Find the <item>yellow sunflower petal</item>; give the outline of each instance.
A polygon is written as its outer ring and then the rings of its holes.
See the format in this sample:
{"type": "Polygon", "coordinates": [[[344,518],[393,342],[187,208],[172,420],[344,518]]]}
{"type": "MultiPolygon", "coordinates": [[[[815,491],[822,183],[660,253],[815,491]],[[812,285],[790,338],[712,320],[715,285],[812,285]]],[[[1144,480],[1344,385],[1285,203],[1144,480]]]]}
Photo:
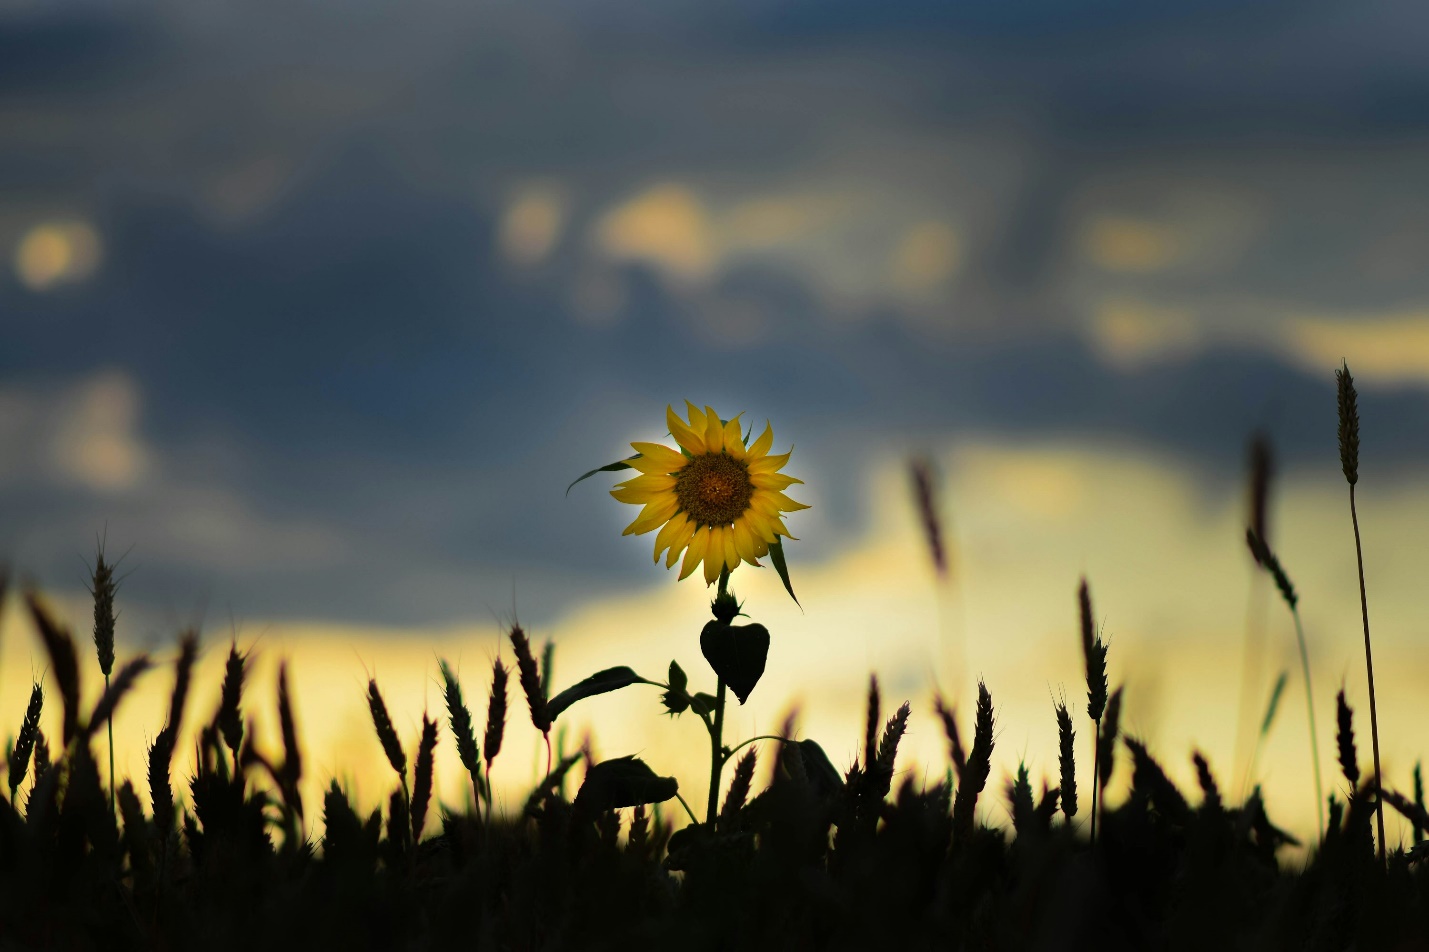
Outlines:
{"type": "Polygon", "coordinates": [[[672,495],[669,490],[660,490],[640,489],[632,487],[619,486],[609,492],[613,497],[623,503],[643,505],[657,500],[666,496],[672,495]]]}
{"type": "Polygon", "coordinates": [[[776,518],[780,516],[780,511],[772,492],[768,490],[756,489],[751,496],[748,505],[749,507],[747,511],[759,514],[767,518],[776,518]]]}
{"type": "Polygon", "coordinates": [[[722,562],[725,568],[732,571],[740,564],[741,559],[738,553],[733,528],[733,526],[725,527],[723,534],[724,549],[722,562]]]}
{"type": "Polygon", "coordinates": [[[755,553],[757,558],[761,558],[767,555],[769,551],[768,544],[761,540],[756,540],[756,548],[755,553]]]}
{"type": "Polygon", "coordinates": [[[636,534],[642,534],[658,527],[668,520],[678,510],[678,500],[672,496],[667,499],[656,500],[647,504],[641,514],[624,530],[623,535],[636,534]]]}
{"type": "Polygon", "coordinates": [[[792,512],[810,508],[810,506],[793,500],[782,492],[767,490],[762,490],[762,492],[767,493],[775,502],[780,510],[787,512],[792,512]]]}
{"type": "Polygon", "coordinates": [[[748,448],[748,457],[753,459],[765,456],[769,451],[772,446],[773,440],[772,426],[766,421],[766,428],[762,435],[748,448]]]}
{"type": "Polygon", "coordinates": [[[737,555],[744,561],[757,565],[755,551],[756,541],[755,536],[748,523],[747,518],[742,517],[733,523],[732,534],[735,543],[737,555]]]}
{"type": "Polygon", "coordinates": [[[689,544],[696,532],[698,526],[692,521],[688,519],[670,546],[666,558],[665,567],[668,569],[672,567],[689,544]]]}
{"type": "Polygon", "coordinates": [[[668,491],[673,489],[676,484],[676,478],[673,474],[655,473],[649,473],[630,478],[621,483],[617,484],[615,488],[622,488],[640,490],[668,491]]]}
{"type": "Polygon", "coordinates": [[[768,519],[770,518],[752,509],[746,511],[741,518],[756,538],[766,543],[773,543],[778,537],[768,519]]]}
{"type": "Polygon", "coordinates": [[[704,575],[707,585],[711,584],[718,578],[724,563],[724,527],[710,527],[706,551],[704,555],[704,575]]]}
{"type": "Polygon", "coordinates": [[[691,402],[686,400],[687,415],[690,422],[690,427],[698,434],[703,434],[706,426],[706,418],[704,412],[691,402]]]}
{"type": "Polygon", "coordinates": [[[667,425],[671,434],[678,444],[693,455],[700,455],[705,453],[705,443],[702,435],[685,423],[674,411],[672,406],[667,406],[667,425]]]}
{"type": "Polygon", "coordinates": [[[714,454],[724,451],[724,427],[715,411],[706,405],[706,424],[704,433],[707,452],[714,454]]]}
{"type": "Polygon", "coordinates": [[[794,541],[799,541],[797,537],[793,537],[789,532],[780,519],[776,518],[771,520],[771,526],[778,534],[794,541]]]}
{"type": "Polygon", "coordinates": [[[758,473],[750,476],[750,483],[757,488],[775,490],[782,490],[793,484],[803,484],[802,480],[780,473],[758,473]]]}
{"type": "Polygon", "coordinates": [[[751,475],[774,473],[788,462],[792,450],[784,454],[773,456],[766,456],[748,461],[748,468],[751,475]]]}
{"type": "Polygon", "coordinates": [[[687,517],[683,512],[676,512],[665,524],[660,530],[655,541],[653,561],[658,562],[663,551],[671,546],[689,521],[687,517]]]}
{"type": "Polygon", "coordinates": [[[741,427],[737,416],[725,424],[723,434],[725,452],[735,460],[745,459],[746,451],[742,437],[741,427]]]}
{"type": "Polygon", "coordinates": [[[705,554],[709,538],[709,527],[700,527],[695,533],[691,539],[686,550],[679,576],[680,581],[689,576],[700,563],[705,554]]]}
{"type": "Polygon", "coordinates": [[[632,442],[631,447],[641,454],[641,458],[630,461],[631,465],[643,473],[655,473],[664,474],[671,473],[683,468],[688,461],[682,454],[661,444],[644,442],[632,442]]]}

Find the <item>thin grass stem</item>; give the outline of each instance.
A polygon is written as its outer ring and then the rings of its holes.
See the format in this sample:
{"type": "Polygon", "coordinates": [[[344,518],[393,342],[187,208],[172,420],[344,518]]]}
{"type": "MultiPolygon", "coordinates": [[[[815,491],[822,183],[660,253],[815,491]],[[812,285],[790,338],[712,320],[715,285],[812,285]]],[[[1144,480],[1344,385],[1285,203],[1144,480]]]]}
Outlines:
{"type": "Polygon", "coordinates": [[[1318,746],[1318,734],[1315,720],[1313,695],[1307,647],[1298,608],[1292,606],[1291,612],[1294,621],[1306,690],[1307,710],[1310,732],[1310,741],[1315,782],[1315,792],[1319,837],[1323,838],[1325,829],[1323,788],[1318,746]]]}
{"type": "Polygon", "coordinates": [[[1377,709],[1372,660],[1371,644],[1360,532],[1358,525],[1355,495],[1355,484],[1350,484],[1350,502],[1355,539],[1362,612],[1363,628],[1365,639],[1366,662],[1371,718],[1372,742],[1375,774],[1376,808],[1379,859],[1382,865],[1386,864],[1386,853],[1382,798],[1378,795],[1382,784],[1377,721],[1377,709]]]}

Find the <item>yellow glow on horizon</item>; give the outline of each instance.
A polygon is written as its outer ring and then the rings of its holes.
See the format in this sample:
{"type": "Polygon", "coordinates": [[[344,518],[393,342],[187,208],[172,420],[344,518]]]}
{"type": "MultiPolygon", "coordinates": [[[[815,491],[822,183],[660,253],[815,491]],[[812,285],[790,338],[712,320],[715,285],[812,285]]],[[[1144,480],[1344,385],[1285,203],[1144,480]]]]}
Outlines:
{"type": "MultiPolygon", "coordinates": [[[[989,684],[999,718],[993,773],[981,810],[988,821],[1004,824],[1003,781],[1024,758],[1034,779],[1056,782],[1056,733],[1051,698],[1064,690],[1078,712],[1086,704],[1074,596],[1079,577],[1090,578],[1096,615],[1110,641],[1110,682],[1126,685],[1125,729],[1147,740],[1161,763],[1195,803],[1191,750],[1205,751],[1227,797],[1239,794],[1232,761],[1243,629],[1252,575],[1243,547],[1239,491],[1207,496],[1181,465],[1109,446],[964,444],[941,459],[960,570],[955,584],[940,588],[928,564],[901,467],[889,466],[872,483],[868,532],[827,563],[806,563],[792,542],[789,556],[803,611],[786,597],[774,572],[741,568],[732,587],[774,636],[764,677],[747,705],[730,704],[726,741],[774,731],[792,707],[799,708],[799,736],[817,739],[840,771],[850,766],[860,743],[869,670],[882,679],[886,718],[903,698],[913,702],[911,729],[899,756],[900,776],[932,784],[947,769],[946,743],[930,702],[936,687],[956,706],[966,736],[977,677],[989,684]]],[[[493,624],[403,631],[289,619],[252,627],[239,644],[256,646],[257,667],[245,698],[245,714],[256,718],[263,751],[278,757],[273,681],[278,659],[288,658],[304,745],[309,829],[318,828],[322,790],[334,776],[370,811],[396,783],[373,734],[363,695],[369,673],[377,677],[404,743],[414,750],[423,709],[442,722],[437,771],[439,800],[457,806],[469,797],[446,725],[436,658],[456,664],[479,731],[484,724],[492,658],[511,649],[493,624]]],[[[1353,548],[1337,461],[1330,459],[1324,474],[1279,487],[1272,539],[1300,591],[1312,658],[1326,793],[1337,790],[1332,716],[1334,692],[1343,683],[1357,716],[1361,761],[1369,765],[1368,725],[1353,548]]],[[[1420,688],[1429,674],[1416,597],[1419,540],[1429,534],[1429,499],[1415,480],[1363,493],[1361,509],[1379,681],[1380,733],[1387,784],[1405,789],[1429,706],[1420,688]]],[[[697,583],[660,579],[649,591],[617,593],[583,604],[532,637],[556,641],[555,690],[603,668],[626,663],[650,679],[662,679],[672,657],[689,673],[692,691],[714,687],[697,643],[710,592],[697,583]]],[[[687,801],[700,810],[707,777],[707,739],[695,719],[662,717],[656,688],[635,686],[578,704],[564,717],[569,751],[589,733],[598,758],[638,753],[659,773],[677,777],[687,801]]],[[[1260,771],[1273,820],[1303,837],[1313,824],[1304,704],[1289,618],[1278,604],[1270,606],[1265,691],[1281,667],[1292,674],[1260,771]]],[[[116,722],[117,769],[143,792],[144,746],[161,727],[173,673],[149,673],[116,722]]],[[[31,674],[44,671],[44,655],[12,599],[0,635],[0,734],[18,728],[31,674]]],[[[517,810],[546,756],[513,682],[507,736],[494,773],[501,809],[517,810]]],[[[189,739],[214,710],[227,638],[209,634],[183,733],[189,739]]],[[[78,633],[90,705],[101,686],[83,628],[78,633]]],[[[1090,774],[1090,721],[1076,718],[1080,777],[1090,774]]],[[[185,792],[189,753],[181,744],[173,787],[185,792]]],[[[46,705],[45,731],[58,735],[57,702],[46,705]]],[[[71,598],[70,619],[83,622],[83,598],[71,598]]],[[[1111,801],[1128,780],[1124,752],[1111,801]]],[[[1390,817],[1392,839],[1405,829],[1390,817]]]]}

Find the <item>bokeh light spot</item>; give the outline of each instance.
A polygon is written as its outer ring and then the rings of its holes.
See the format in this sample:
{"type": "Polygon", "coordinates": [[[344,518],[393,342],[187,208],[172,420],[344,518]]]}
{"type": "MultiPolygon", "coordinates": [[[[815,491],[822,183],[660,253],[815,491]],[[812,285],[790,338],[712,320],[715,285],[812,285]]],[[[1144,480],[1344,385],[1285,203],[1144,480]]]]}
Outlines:
{"type": "Polygon", "coordinates": [[[65,283],[79,282],[89,277],[98,267],[101,254],[101,244],[97,232],[86,222],[49,222],[33,227],[22,238],[14,255],[14,269],[19,280],[31,291],[43,292],[65,283]]]}

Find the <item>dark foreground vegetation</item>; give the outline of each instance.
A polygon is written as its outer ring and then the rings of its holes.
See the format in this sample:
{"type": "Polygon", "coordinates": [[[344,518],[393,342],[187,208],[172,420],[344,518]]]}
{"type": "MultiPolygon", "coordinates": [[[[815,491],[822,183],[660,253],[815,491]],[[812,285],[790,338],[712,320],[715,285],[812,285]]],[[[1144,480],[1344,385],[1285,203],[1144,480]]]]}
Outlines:
{"type": "MultiPolygon", "coordinates": [[[[63,736],[48,740],[39,729],[40,690],[7,756],[9,801],[0,802],[0,947],[7,949],[297,948],[660,949],[1324,949],[1429,948],[1429,873],[1420,847],[1376,857],[1372,821],[1376,796],[1369,781],[1358,787],[1351,714],[1345,708],[1341,726],[1342,768],[1356,793],[1347,803],[1330,800],[1327,830],[1303,870],[1278,864],[1276,852],[1292,840],[1270,820],[1257,792],[1232,805],[1198,754],[1199,791],[1177,790],[1142,743],[1117,735],[1118,692],[1112,694],[1100,726],[1096,775],[1081,782],[1100,790],[1115,758],[1131,758],[1132,785],[1124,802],[1102,813],[1094,847],[1079,819],[1070,718],[1057,711],[1065,743],[1061,787],[1034,790],[1022,767],[1004,791],[988,788],[994,742],[993,697],[982,687],[966,748],[954,715],[940,707],[952,763],[945,780],[926,787],[897,777],[896,753],[910,712],[905,704],[885,723],[873,684],[863,756],[841,777],[813,741],[765,741],[762,750],[777,760],[769,787],[753,792],[754,745],[739,759],[714,827],[694,823],[675,833],[651,802],[674,803],[675,783],[628,757],[592,765],[580,754],[558,760],[518,815],[491,817],[483,769],[497,753],[506,716],[505,670],[500,665],[480,746],[456,682],[447,691],[450,728],[476,792],[468,810],[441,814],[438,833],[424,837],[439,725],[426,720],[410,765],[374,682],[369,694],[377,737],[400,780],[384,809],[359,815],[335,782],[320,804],[324,833],[315,841],[302,833],[312,820],[297,792],[303,766],[283,676],[276,703],[285,745],[281,761],[260,754],[241,715],[246,658],[231,648],[221,705],[182,741],[170,729],[181,722],[197,642],[182,640],[169,719],[150,749],[148,804],[122,781],[111,799],[100,769],[102,729],[123,693],[149,664],[141,657],[119,668],[93,712],[78,708],[79,669],[74,641],[35,596],[28,596],[63,706],[63,736]],[[198,768],[176,799],[168,773],[179,742],[198,745],[198,768]],[[978,819],[1010,814],[1012,829],[997,829],[978,819]]],[[[1416,843],[1429,822],[1422,805],[1390,793],[1391,803],[1416,823],[1416,843]]],[[[559,706],[534,677],[533,719],[559,706]]]]}
{"type": "MultiPolygon", "coordinates": [[[[1304,861],[1290,862],[1283,848],[1299,844],[1274,824],[1255,785],[1244,796],[1222,787],[1202,754],[1193,754],[1198,790],[1179,790],[1141,740],[1118,733],[1123,689],[1108,691],[1106,644],[1095,628],[1087,584],[1077,592],[1088,697],[1081,776],[1071,704],[1054,704],[1061,749],[1055,783],[1033,782],[1021,765],[1002,789],[989,787],[995,742],[994,698],[981,683],[970,727],[938,701],[951,763],[941,781],[922,782],[899,770],[897,752],[911,712],[905,703],[885,722],[877,682],[871,681],[861,756],[842,776],[814,741],[796,739],[791,721],[779,733],[726,746],[721,735],[726,686],[743,700],[762,675],[770,635],[761,625],[733,625],[739,611],[724,574],[700,643],[718,678],[717,694],[692,693],[677,664],[663,683],[612,667],[552,696],[549,653],[539,662],[519,626],[509,632],[515,667],[494,661],[482,736],[451,667],[442,664],[446,728],[426,716],[410,758],[374,680],[367,687],[374,732],[397,781],[383,807],[361,815],[334,781],[320,803],[322,834],[299,790],[304,767],[284,668],[279,671],[276,705],[282,757],[258,750],[250,718],[256,704],[243,695],[249,658],[230,647],[218,710],[184,715],[198,638],[181,636],[170,708],[149,749],[146,804],[129,783],[100,768],[113,711],[151,662],[142,655],[115,668],[113,571],[100,550],[93,573],[95,656],[107,690],[92,710],[81,711],[81,667],[73,638],[32,590],[24,598],[48,656],[61,710],[62,733],[51,739],[40,729],[46,694],[38,684],[4,762],[9,798],[0,800],[0,952],[11,949],[324,949],[661,950],[944,949],[1429,950],[1429,821],[1418,767],[1411,796],[1381,788],[1367,601],[1360,576],[1373,768],[1361,775],[1354,716],[1341,691],[1335,709],[1337,761],[1348,796],[1324,798],[1317,746],[1312,749],[1315,800],[1324,813],[1304,861]],[[551,757],[552,725],[572,703],[637,683],[658,685],[666,713],[700,718],[711,737],[711,779],[703,822],[671,779],[630,756],[595,763],[587,753],[551,757]],[[531,722],[546,738],[549,772],[516,813],[496,814],[486,777],[503,744],[510,679],[525,699],[531,722]],[[432,805],[434,751],[448,736],[470,781],[471,800],[455,811],[432,805]],[[1409,820],[1413,846],[1389,849],[1381,817],[1386,804],[1409,820]],[[1121,803],[1105,805],[1104,792],[1117,760],[1129,761],[1131,785],[1121,803]],[[196,767],[174,787],[173,758],[180,746],[197,751],[196,767]],[[661,809],[677,802],[692,822],[675,832],[661,809]],[[773,760],[769,785],[755,793],[756,756],[773,760]]],[[[1316,734],[1309,662],[1294,588],[1264,529],[1268,450],[1254,466],[1247,542],[1257,567],[1271,577],[1295,623],[1312,741],[1316,734]]],[[[1358,417],[1347,368],[1338,375],[1341,459],[1353,506],[1358,473],[1358,417]]],[[[945,565],[927,471],[915,468],[915,484],[937,569],[945,565]]],[[[1269,698],[1259,735],[1269,732],[1287,676],[1282,674],[1269,698]]]]}

